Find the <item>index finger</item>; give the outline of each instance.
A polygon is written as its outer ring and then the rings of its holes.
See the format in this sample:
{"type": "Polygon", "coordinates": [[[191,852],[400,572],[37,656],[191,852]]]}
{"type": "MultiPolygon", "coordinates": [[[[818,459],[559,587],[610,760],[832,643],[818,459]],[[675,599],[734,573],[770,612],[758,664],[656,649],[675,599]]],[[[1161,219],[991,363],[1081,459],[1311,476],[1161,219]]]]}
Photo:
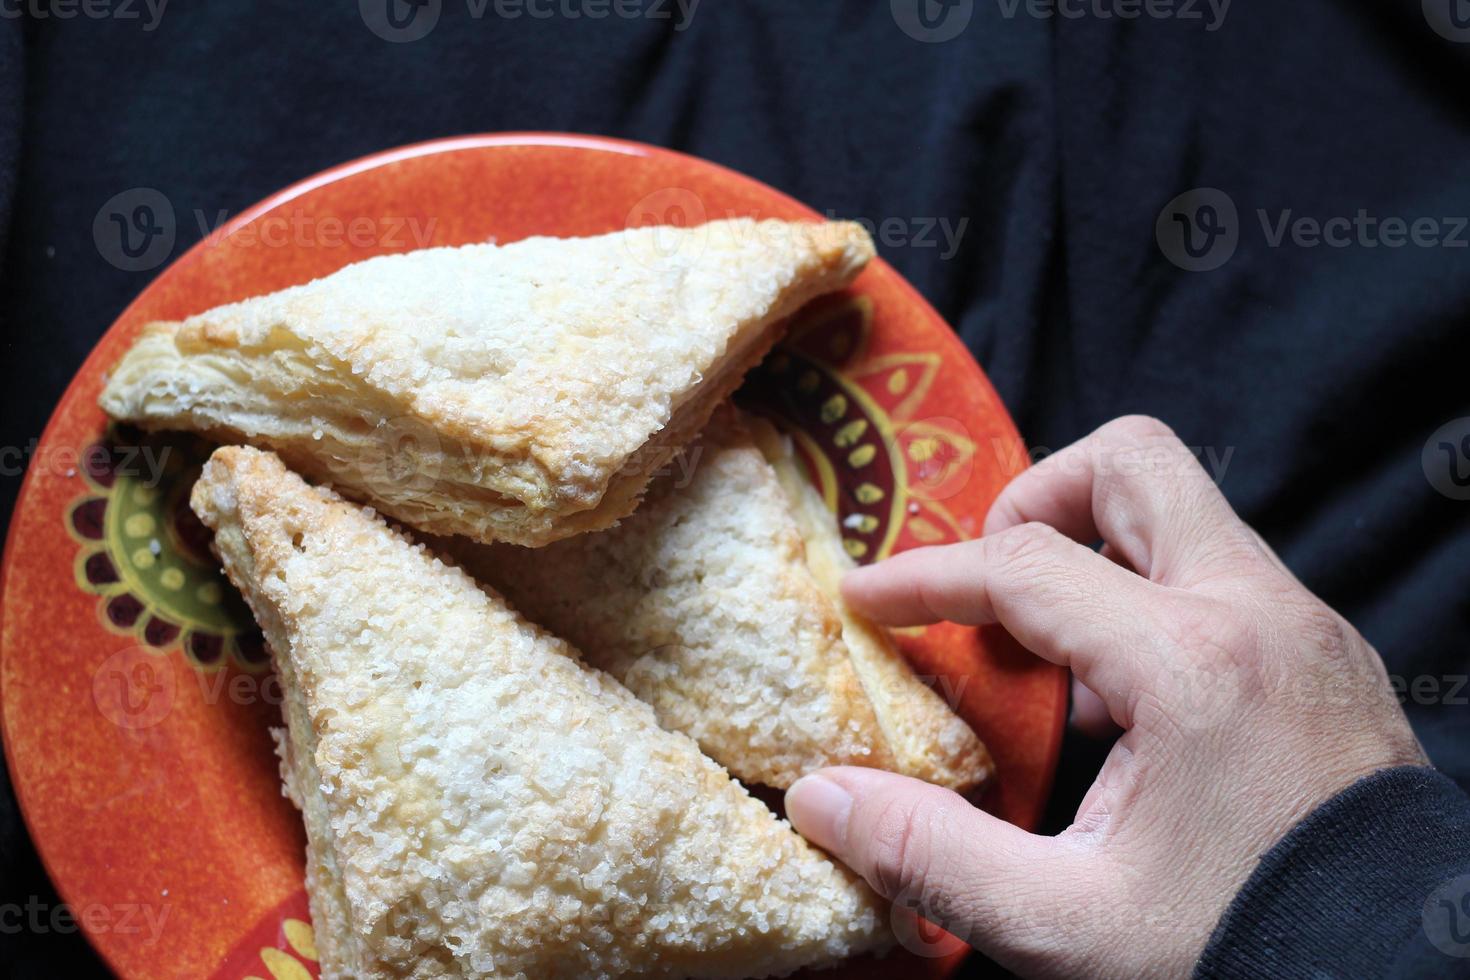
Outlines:
{"type": "Polygon", "coordinates": [[[842,586],[845,599],[860,612],[888,625],[916,625],[945,620],[968,625],[999,623],[1026,648],[1049,661],[1071,667],[1088,687],[1100,695],[1118,725],[1130,725],[1136,693],[1153,688],[1176,654],[1159,619],[1189,596],[1151,583],[1045,525],[1028,524],[963,544],[916,550],[849,573],[842,586]]]}
{"type": "Polygon", "coordinates": [[[1260,556],[1253,536],[1192,453],[1165,424],[1149,417],[1128,417],[1113,422],[1019,475],[1003,490],[989,512],[984,528],[987,535],[1030,522],[1045,523],[1084,545],[1100,539],[1113,547],[1138,573],[1158,583],[1187,586],[1214,574],[1223,566],[1238,567],[1240,559],[1260,556]]]}

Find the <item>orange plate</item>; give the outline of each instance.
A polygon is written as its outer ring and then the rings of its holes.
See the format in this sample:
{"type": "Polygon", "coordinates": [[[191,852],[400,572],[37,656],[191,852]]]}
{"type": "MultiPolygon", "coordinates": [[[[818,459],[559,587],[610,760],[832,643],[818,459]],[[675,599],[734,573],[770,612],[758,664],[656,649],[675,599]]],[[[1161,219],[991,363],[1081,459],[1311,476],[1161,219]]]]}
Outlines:
{"type": "MultiPolygon", "coordinates": [[[[63,397],[39,445],[13,517],[0,586],[0,698],[7,761],[31,834],[58,889],[103,957],[123,978],[296,978],[318,975],[303,885],[303,833],[298,815],[281,794],[267,726],[278,723],[279,695],[249,616],[207,552],[204,535],[183,502],[206,447],[194,439],[110,431],[95,402],[106,372],[141,326],[304,282],[373,255],[431,245],[606,233],[634,224],[694,224],[735,214],[801,220],[814,212],[761,184],[712,164],[668,151],[614,140],[543,134],[512,134],[444,140],[381,153],[310,178],[243,213],[174,263],[126,310],[93,351],[63,397]]],[[[977,533],[989,503],[1026,458],[1017,432],[986,378],[938,314],[881,260],[849,291],[800,313],[789,339],[752,377],[740,397],[793,431],[814,478],[843,518],[849,549],[865,562],[908,547],[961,540],[977,533]]],[[[990,746],[1000,773],[984,805],[1025,828],[1035,826],[1050,787],[1065,709],[1065,677],[997,632],[944,626],[901,633],[902,645],[990,746]]],[[[901,964],[853,964],[840,975],[947,976],[964,956],[907,931],[901,964]]]]}

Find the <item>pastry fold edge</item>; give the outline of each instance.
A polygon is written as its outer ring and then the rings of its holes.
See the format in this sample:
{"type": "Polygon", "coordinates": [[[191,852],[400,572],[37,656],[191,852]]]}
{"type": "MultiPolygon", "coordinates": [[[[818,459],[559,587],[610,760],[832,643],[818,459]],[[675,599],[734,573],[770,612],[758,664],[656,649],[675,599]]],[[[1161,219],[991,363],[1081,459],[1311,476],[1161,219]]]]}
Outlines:
{"type": "Polygon", "coordinates": [[[681,735],[660,730],[650,710],[604,673],[585,667],[572,647],[525,621],[500,598],[365,510],[305,483],[270,454],[233,446],[215,452],[193,492],[192,506],[214,533],[217,551],[266,632],[286,692],[283,770],[287,794],[304,810],[308,837],[308,886],[325,977],[729,977],[778,975],[889,945],[885,907],[864,884],[811,847],[681,735]]]}

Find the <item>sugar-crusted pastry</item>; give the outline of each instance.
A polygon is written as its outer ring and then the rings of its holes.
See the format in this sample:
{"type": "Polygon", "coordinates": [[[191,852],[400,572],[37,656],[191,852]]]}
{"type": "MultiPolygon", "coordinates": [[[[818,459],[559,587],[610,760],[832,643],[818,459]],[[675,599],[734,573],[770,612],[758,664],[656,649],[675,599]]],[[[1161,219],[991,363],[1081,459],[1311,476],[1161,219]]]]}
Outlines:
{"type": "Polygon", "coordinates": [[[520,618],[498,597],[363,509],[290,474],[275,456],[244,447],[217,450],[195,488],[191,505],[215,534],[215,548],[267,634],[284,687],[289,735],[280,739],[286,792],[304,812],[308,839],[308,886],[325,978],[517,977],[532,978],[764,976],[832,962],[887,943],[883,908],[868,888],[803,841],[681,735],[660,730],[650,710],[604,673],[584,667],[571,647],[520,618]]]}
{"type": "Polygon", "coordinates": [[[854,223],[795,223],[734,219],[686,229],[644,228],[580,239],[535,238],[511,244],[428,249],[358,262],[318,281],[209,311],[175,323],[151,323],[112,372],[99,403],[112,417],[151,428],[185,428],[274,449],[295,468],[422,530],[533,546],[610,525],[633,510],[650,477],[689,439],[769,348],[786,319],[808,301],[848,284],[875,254],[868,233],[854,223]]]}
{"type": "Polygon", "coordinates": [[[826,765],[893,765],[871,704],[842,640],[842,622],[803,565],[803,543],[787,512],[781,487],[727,406],[663,479],[655,480],[639,509],[612,530],[579,536],[539,549],[477,545],[462,539],[432,542],[502,593],[526,616],[572,641],[594,665],[612,674],[652,707],[662,726],[692,736],[705,752],[743,780],[784,788],[804,773],[826,765]],[[681,468],[688,466],[692,477],[686,485],[681,468]]]}
{"type": "Polygon", "coordinates": [[[987,752],[973,733],[914,673],[883,632],[847,610],[836,589],[846,557],[832,516],[772,433],[777,469],[758,447],[748,426],[765,426],[726,405],[666,476],[654,483],[640,509],[614,529],[577,537],[537,550],[454,541],[435,542],[474,575],[503,592],[525,615],[585,650],[590,662],[612,674],[653,707],[662,726],[693,736],[705,752],[741,779],[784,788],[806,773],[828,765],[857,764],[900,771],[963,791],[976,787],[992,769],[987,752]],[[795,481],[784,487],[780,467],[788,468],[795,481]]]}
{"type": "Polygon", "coordinates": [[[964,792],[982,783],[994,770],[989,753],[969,726],[949,708],[939,694],[919,680],[886,631],[852,611],[840,597],[840,579],[856,565],[843,546],[837,522],[821,496],[804,475],[789,440],[763,419],[750,419],[750,430],[773,468],[791,506],[791,513],[805,542],[806,564],[822,590],[835,605],[842,620],[842,636],[871,701],[888,747],[894,757],[896,771],[964,792]]]}

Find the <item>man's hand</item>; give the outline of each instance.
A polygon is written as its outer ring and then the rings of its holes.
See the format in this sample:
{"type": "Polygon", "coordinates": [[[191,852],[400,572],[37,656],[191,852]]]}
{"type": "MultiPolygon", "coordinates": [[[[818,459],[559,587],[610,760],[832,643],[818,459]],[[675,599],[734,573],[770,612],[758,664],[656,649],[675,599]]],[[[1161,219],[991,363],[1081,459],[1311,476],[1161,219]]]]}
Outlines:
{"type": "Polygon", "coordinates": [[[1227,905],[1264,853],[1311,810],[1359,778],[1386,766],[1426,764],[1376,653],[1350,625],[1307,590],[1232,509],[1186,447],[1161,422],[1126,417],[1035,466],[1011,483],[992,507],[980,540],[908,553],[849,575],[843,589],[852,607],[894,626],[937,622],[1000,623],[1037,656],[1069,667],[1084,693],[1076,707],[1085,727],[1123,730],[1070,827],[1055,838],[1036,837],[975,809],[955,794],[894,774],[855,768],[830,769],[802,779],[787,792],[787,813],[801,832],[863,875],[882,894],[923,914],[1021,974],[1049,976],[1186,977],[1227,905]]]}

